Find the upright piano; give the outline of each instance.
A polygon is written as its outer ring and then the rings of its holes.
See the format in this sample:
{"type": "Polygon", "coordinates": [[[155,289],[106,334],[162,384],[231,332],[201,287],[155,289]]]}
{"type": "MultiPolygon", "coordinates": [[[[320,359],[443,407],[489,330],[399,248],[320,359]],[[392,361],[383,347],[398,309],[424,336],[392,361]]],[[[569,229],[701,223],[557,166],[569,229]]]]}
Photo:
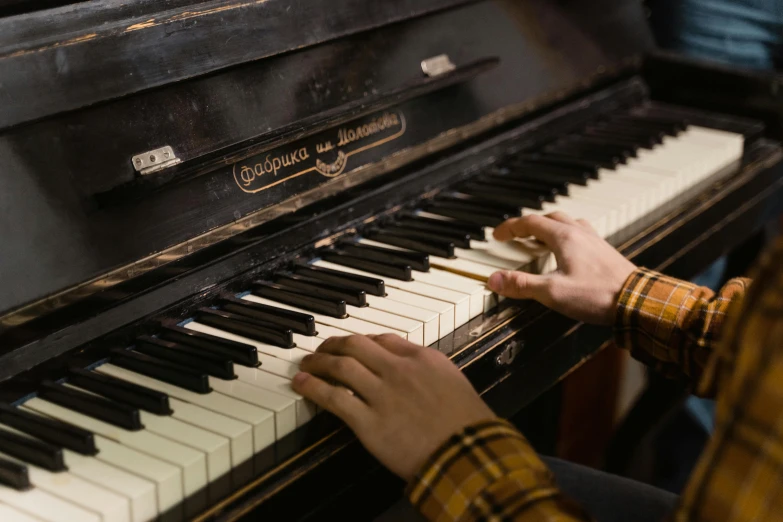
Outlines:
{"type": "Polygon", "coordinates": [[[597,352],[611,336],[608,329],[587,327],[532,303],[498,299],[483,283],[498,268],[546,272],[555,268],[550,252],[530,238],[503,244],[492,239],[491,228],[512,216],[560,211],[585,219],[635,263],[688,278],[782,213],[781,77],[697,62],[655,51],[642,2],[619,0],[398,0],[393,2],[258,0],[118,0],[62,1],[0,0],[0,520],[141,522],[149,520],[368,520],[401,497],[401,487],[366,453],[346,427],[293,392],[289,384],[300,359],[331,335],[392,333],[449,355],[498,414],[509,418],[597,352]]]}

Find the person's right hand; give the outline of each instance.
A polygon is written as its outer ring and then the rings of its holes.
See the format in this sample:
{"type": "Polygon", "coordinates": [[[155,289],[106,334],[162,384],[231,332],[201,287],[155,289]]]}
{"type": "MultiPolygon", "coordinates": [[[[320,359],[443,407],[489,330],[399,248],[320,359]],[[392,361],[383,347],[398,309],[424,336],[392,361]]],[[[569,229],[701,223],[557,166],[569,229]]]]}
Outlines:
{"type": "Polygon", "coordinates": [[[574,219],[564,213],[556,212],[546,216],[532,215],[508,220],[494,229],[494,238],[502,241],[532,236],[545,244],[555,255],[558,268],[554,273],[542,275],[513,271],[495,272],[488,281],[489,288],[503,296],[519,299],[535,299],[551,309],[577,320],[595,324],[609,325],[614,322],[616,304],[623,286],[636,267],[596,233],[586,221],[574,219]]]}

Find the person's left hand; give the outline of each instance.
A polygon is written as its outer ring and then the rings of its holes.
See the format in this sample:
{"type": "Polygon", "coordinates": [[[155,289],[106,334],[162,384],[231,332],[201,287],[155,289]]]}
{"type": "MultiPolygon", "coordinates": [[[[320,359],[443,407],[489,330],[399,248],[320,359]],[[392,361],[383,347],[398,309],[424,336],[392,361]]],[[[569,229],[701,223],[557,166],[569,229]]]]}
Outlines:
{"type": "Polygon", "coordinates": [[[323,343],[314,354],[306,356],[300,364],[301,371],[293,379],[293,390],[344,420],[367,449],[393,472],[407,481],[411,480],[432,453],[451,436],[469,425],[495,417],[458,368],[445,356],[436,350],[415,345],[393,334],[369,337],[357,336],[331,338],[323,343]],[[330,383],[341,383],[345,388],[330,383]]]}

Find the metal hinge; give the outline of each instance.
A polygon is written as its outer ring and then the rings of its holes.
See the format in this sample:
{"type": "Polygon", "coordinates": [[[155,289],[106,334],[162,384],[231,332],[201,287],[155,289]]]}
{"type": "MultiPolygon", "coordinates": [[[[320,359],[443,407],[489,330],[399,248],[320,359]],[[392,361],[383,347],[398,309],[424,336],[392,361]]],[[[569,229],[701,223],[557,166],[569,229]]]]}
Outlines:
{"type": "Polygon", "coordinates": [[[135,170],[142,175],[147,175],[180,163],[181,161],[174,153],[173,149],[169,146],[165,146],[160,148],[143,153],[132,157],[132,162],[135,170]]]}
{"type": "Polygon", "coordinates": [[[421,62],[421,68],[424,74],[430,77],[438,76],[452,71],[456,68],[447,55],[444,54],[426,59],[421,62]]]}

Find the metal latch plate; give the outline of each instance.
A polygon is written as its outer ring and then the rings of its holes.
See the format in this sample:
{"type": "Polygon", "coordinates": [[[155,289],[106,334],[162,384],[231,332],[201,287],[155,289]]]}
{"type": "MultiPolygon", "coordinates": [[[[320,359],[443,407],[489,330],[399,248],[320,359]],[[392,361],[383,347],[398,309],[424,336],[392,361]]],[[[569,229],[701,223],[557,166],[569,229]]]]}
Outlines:
{"type": "Polygon", "coordinates": [[[169,146],[165,146],[160,148],[137,155],[132,157],[132,162],[135,170],[142,175],[147,175],[177,164],[182,161],[174,154],[173,149],[169,146]]]}
{"type": "Polygon", "coordinates": [[[421,62],[421,66],[423,73],[430,77],[438,76],[452,71],[456,68],[447,55],[444,54],[426,59],[421,62]]]}

